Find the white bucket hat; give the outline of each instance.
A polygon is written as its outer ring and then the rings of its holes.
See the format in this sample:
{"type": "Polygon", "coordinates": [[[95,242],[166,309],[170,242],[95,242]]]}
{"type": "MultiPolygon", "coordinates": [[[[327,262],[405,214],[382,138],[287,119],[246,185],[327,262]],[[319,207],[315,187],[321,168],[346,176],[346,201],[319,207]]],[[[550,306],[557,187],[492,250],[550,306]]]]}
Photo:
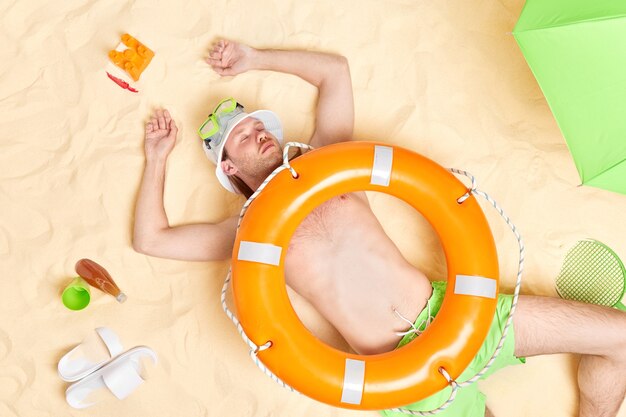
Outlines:
{"type": "Polygon", "coordinates": [[[218,119],[219,131],[208,139],[203,141],[203,148],[209,160],[216,164],[215,174],[221,185],[230,192],[241,193],[234,188],[221,166],[224,148],[230,134],[235,127],[242,121],[249,117],[252,117],[261,121],[264,125],[265,129],[275,136],[281,145],[283,144],[283,134],[282,125],[279,118],[274,112],[267,110],[258,110],[251,113],[244,112],[243,106],[239,105],[232,111],[218,115],[218,119]]]}

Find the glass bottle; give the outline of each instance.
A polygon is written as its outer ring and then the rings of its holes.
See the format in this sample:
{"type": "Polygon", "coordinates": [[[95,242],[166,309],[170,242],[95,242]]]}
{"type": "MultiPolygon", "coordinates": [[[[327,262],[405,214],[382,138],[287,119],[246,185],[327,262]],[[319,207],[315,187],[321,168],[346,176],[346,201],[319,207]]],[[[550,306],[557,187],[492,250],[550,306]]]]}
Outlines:
{"type": "Polygon", "coordinates": [[[87,259],[80,259],[75,266],[76,273],[91,285],[115,297],[117,301],[121,303],[125,301],[127,297],[119,288],[106,270],[102,266],[91,260],[87,259]]]}

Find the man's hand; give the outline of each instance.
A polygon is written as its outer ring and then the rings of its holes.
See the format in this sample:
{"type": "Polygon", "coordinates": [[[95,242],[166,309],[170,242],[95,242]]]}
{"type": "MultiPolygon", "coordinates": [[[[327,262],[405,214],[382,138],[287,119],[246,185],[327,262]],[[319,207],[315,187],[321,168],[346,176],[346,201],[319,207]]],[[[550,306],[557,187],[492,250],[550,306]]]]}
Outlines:
{"type": "Polygon", "coordinates": [[[221,76],[233,76],[247,71],[252,69],[253,57],[255,49],[243,44],[222,39],[215,44],[212,51],[206,61],[213,69],[217,73],[221,76]]]}
{"type": "Polygon", "coordinates": [[[162,161],[166,159],[172,150],[175,144],[178,129],[174,121],[167,110],[156,109],[153,114],[150,121],[146,124],[145,133],[145,151],[147,160],[158,161],[162,161]]]}
{"type": "Polygon", "coordinates": [[[206,61],[221,76],[238,74],[250,70],[271,70],[296,75],[318,88],[319,95],[318,99],[315,130],[310,140],[310,146],[319,147],[352,139],[354,119],[354,108],[352,88],[349,66],[346,58],[335,54],[298,50],[256,49],[242,44],[221,39],[217,42],[206,61]]]}

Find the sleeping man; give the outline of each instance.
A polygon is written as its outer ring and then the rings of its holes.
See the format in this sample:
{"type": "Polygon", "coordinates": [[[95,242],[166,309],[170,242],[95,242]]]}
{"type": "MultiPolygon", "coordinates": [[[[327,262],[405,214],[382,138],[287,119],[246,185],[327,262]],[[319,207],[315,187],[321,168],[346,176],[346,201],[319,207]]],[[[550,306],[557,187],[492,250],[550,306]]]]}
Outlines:
{"type": "MultiPolygon", "coordinates": [[[[298,227],[290,243],[284,264],[285,278],[289,287],[309,301],[339,332],[355,352],[366,355],[389,351],[417,337],[419,325],[438,312],[445,290],[446,282],[431,282],[417,267],[407,262],[385,232],[370,208],[364,191],[335,196],[312,211],[298,227]]],[[[493,370],[522,362],[529,356],[569,352],[581,355],[578,373],[580,396],[579,417],[615,416],[624,398],[626,388],[626,314],[610,308],[553,298],[521,295],[513,322],[502,351],[493,366],[493,370]]],[[[175,143],[178,128],[167,110],[156,110],[145,127],[146,164],[136,206],[133,246],[136,251],[153,256],[192,261],[217,261],[231,259],[238,215],[213,224],[169,225],[163,202],[163,195],[166,161],[175,143]]],[[[304,51],[258,50],[242,44],[221,40],[214,47],[206,62],[221,76],[233,76],[249,70],[271,70],[296,75],[318,88],[318,98],[315,130],[309,142],[314,148],[352,139],[354,110],[350,73],[347,59],[337,55],[304,51]]],[[[270,173],[282,163],[282,125],[275,113],[265,110],[248,113],[233,98],[221,101],[199,130],[205,153],[215,165],[218,181],[228,190],[249,197],[270,173]]],[[[458,380],[463,381],[481,369],[494,351],[511,306],[512,295],[499,295],[497,314],[481,350],[458,380]]],[[[459,389],[456,399],[440,416],[481,417],[486,413],[484,395],[473,385],[459,389]]],[[[415,410],[426,411],[439,407],[449,396],[445,390],[410,406],[415,410]]],[[[396,413],[382,410],[386,416],[396,413]]]]}

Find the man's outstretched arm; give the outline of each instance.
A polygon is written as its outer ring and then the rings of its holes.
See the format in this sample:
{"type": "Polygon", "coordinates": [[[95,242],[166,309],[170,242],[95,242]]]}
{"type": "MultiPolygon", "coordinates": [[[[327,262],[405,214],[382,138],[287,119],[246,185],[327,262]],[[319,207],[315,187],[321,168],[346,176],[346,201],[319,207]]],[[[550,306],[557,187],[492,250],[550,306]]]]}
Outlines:
{"type": "Polygon", "coordinates": [[[237,217],[232,217],[216,224],[195,224],[170,227],[163,203],[164,184],[167,159],[176,142],[177,128],[168,111],[156,110],[150,122],[146,124],[145,146],[146,164],[136,204],[133,239],[133,248],[138,252],[157,257],[195,261],[227,260],[231,255],[236,232],[237,217]]]}
{"type": "Polygon", "coordinates": [[[318,88],[319,93],[315,129],[310,141],[311,146],[317,147],[352,139],[354,120],[354,107],[352,86],[348,62],[345,57],[333,54],[296,50],[291,51],[279,50],[265,50],[252,48],[246,45],[221,39],[214,47],[207,61],[217,73],[223,76],[235,75],[252,69],[277,71],[296,75],[318,88]]]}

